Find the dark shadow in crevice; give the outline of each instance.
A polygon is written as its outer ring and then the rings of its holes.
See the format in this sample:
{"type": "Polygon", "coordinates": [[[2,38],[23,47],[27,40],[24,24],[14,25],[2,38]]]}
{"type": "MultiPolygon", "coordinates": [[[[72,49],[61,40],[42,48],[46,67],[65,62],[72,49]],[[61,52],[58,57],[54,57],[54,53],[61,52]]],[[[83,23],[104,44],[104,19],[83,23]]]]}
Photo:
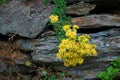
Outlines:
{"type": "Polygon", "coordinates": [[[85,14],[81,15],[83,14],[79,15],[73,14],[64,14],[66,15],[72,17],[70,18],[78,17],[82,17],[88,15],[88,14],[83,15],[85,14]]]}
{"type": "Polygon", "coordinates": [[[9,33],[5,35],[1,34],[0,35],[0,40],[2,41],[15,42],[15,41],[23,39],[28,40],[33,40],[30,38],[24,37],[17,35],[19,34],[13,34],[9,33]]]}
{"type": "Polygon", "coordinates": [[[54,31],[53,26],[48,22],[45,27],[41,33],[37,35],[38,36],[33,39],[36,39],[41,38],[41,35],[46,32],[49,31],[54,31]]]}
{"type": "Polygon", "coordinates": [[[97,7],[91,11],[90,10],[90,14],[111,14],[111,11],[113,11],[119,8],[101,8],[97,7]]]}
{"type": "Polygon", "coordinates": [[[8,37],[1,34],[0,35],[0,40],[3,41],[7,41],[8,39],[8,37]]]}
{"type": "MultiPolygon", "coordinates": [[[[112,27],[110,28],[93,28],[81,29],[78,30],[78,33],[83,33],[87,34],[92,33],[97,33],[102,31],[106,31],[107,30],[112,29],[112,27]]],[[[113,26],[113,28],[114,28],[114,27],[113,26]]]]}
{"type": "Polygon", "coordinates": [[[97,4],[95,8],[91,11],[90,10],[90,14],[107,14],[111,11],[116,10],[114,9],[119,9],[120,7],[120,1],[118,0],[110,0],[112,1],[104,0],[98,0],[95,2],[90,3],[93,4],[97,4]]]}

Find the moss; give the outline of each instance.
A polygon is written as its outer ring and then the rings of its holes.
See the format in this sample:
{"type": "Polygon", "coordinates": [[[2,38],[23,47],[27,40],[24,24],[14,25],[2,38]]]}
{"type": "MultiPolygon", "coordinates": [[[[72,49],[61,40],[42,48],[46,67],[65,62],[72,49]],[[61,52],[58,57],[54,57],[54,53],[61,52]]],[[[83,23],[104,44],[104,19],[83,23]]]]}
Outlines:
{"type": "Polygon", "coordinates": [[[2,5],[6,3],[6,0],[0,0],[0,5],[2,5]]]}

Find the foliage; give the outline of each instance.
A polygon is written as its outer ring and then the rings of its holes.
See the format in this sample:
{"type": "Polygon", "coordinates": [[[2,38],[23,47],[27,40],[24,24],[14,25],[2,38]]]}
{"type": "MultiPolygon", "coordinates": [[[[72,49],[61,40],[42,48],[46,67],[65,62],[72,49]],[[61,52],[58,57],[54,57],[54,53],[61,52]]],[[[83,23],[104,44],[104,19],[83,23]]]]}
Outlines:
{"type": "Polygon", "coordinates": [[[1,5],[5,4],[6,0],[0,0],[0,5],[1,5]]]}
{"type": "Polygon", "coordinates": [[[96,76],[102,80],[113,80],[116,76],[116,75],[120,70],[120,57],[118,57],[115,61],[111,62],[111,66],[108,67],[106,72],[102,72],[102,71],[98,73],[98,76],[96,76]]]}
{"type": "Polygon", "coordinates": [[[90,36],[86,34],[85,35],[77,36],[77,32],[76,34],[78,27],[77,25],[73,25],[72,29],[71,27],[70,29],[71,25],[65,25],[63,28],[63,30],[67,31],[66,32],[65,36],[68,38],[62,39],[62,40],[59,46],[58,45],[59,50],[57,54],[57,58],[59,59],[63,59],[64,61],[64,65],[67,66],[76,66],[78,64],[82,64],[84,60],[83,58],[86,54],[86,56],[92,56],[90,55],[96,56],[97,54],[96,49],[95,51],[96,45],[92,44],[89,44],[89,42],[90,36]]]}
{"type": "Polygon", "coordinates": [[[64,73],[59,73],[58,77],[55,75],[53,75],[47,78],[47,80],[57,80],[59,76],[59,80],[64,80],[61,78],[65,76],[64,73]]]}
{"type": "Polygon", "coordinates": [[[30,61],[26,61],[25,64],[27,66],[31,66],[31,62],[30,61]]]}
{"type": "Polygon", "coordinates": [[[115,68],[120,68],[120,57],[118,57],[115,61],[111,62],[111,65],[115,68]]]}
{"type": "Polygon", "coordinates": [[[52,12],[53,15],[57,15],[59,17],[59,21],[56,23],[54,23],[52,24],[55,31],[56,31],[56,35],[57,35],[59,41],[60,41],[65,38],[65,33],[63,29],[62,29],[64,25],[69,24],[70,24],[71,18],[70,16],[66,16],[64,13],[67,6],[66,7],[66,3],[65,0],[54,0],[55,4],[55,7],[52,12]]]}
{"type": "Polygon", "coordinates": [[[59,50],[56,56],[57,56],[58,59],[62,59],[64,62],[64,66],[76,66],[78,64],[82,64],[84,60],[84,56],[95,56],[97,55],[97,51],[95,50],[96,46],[95,44],[90,44],[89,42],[90,36],[86,34],[85,35],[77,36],[77,29],[80,28],[76,25],[72,25],[71,21],[71,17],[67,16],[64,14],[66,7],[67,7],[66,2],[65,0],[54,0],[55,6],[50,17],[49,18],[51,23],[53,27],[56,32],[56,34],[60,43],[59,47],[58,45],[59,50]]]}
{"type": "Polygon", "coordinates": [[[42,0],[43,4],[47,6],[49,4],[50,0],[42,0]]]}
{"type": "Polygon", "coordinates": [[[96,56],[97,53],[95,49],[96,47],[95,45],[91,44],[89,44],[89,42],[90,36],[88,35],[77,36],[77,32],[78,26],[76,25],[71,26],[73,25],[71,25],[69,17],[68,18],[65,14],[64,16],[64,12],[66,8],[66,2],[63,0],[55,0],[55,8],[54,8],[51,16],[50,17],[51,23],[52,23],[58,37],[58,40],[61,42],[59,46],[59,50],[57,54],[57,58],[59,59],[63,59],[64,61],[64,65],[67,66],[76,66],[78,64],[82,64],[84,59],[83,58],[84,55],[91,56],[91,55],[96,56]],[[59,20],[58,18],[59,16],[59,20]]]}
{"type": "Polygon", "coordinates": [[[42,72],[44,77],[39,79],[40,80],[57,80],[59,77],[59,80],[63,80],[63,77],[66,75],[62,72],[58,72],[60,73],[58,75],[52,74],[54,75],[48,75],[48,72],[47,71],[43,69],[42,72]]]}

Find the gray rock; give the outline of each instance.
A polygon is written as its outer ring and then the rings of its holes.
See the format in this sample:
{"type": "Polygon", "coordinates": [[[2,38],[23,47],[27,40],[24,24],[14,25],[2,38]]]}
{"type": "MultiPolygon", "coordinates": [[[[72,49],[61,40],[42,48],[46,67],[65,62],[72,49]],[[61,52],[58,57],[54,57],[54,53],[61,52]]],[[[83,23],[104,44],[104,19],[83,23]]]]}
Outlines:
{"type": "Polygon", "coordinates": [[[68,4],[74,4],[79,2],[83,3],[87,3],[96,4],[97,5],[93,11],[90,12],[92,13],[108,13],[108,11],[110,11],[114,9],[119,9],[120,1],[120,0],[67,0],[68,4]]]}
{"type": "Polygon", "coordinates": [[[53,67],[58,70],[62,70],[66,71],[71,74],[73,75],[77,75],[80,79],[92,80],[96,78],[97,73],[102,70],[104,70],[109,66],[109,62],[112,61],[114,61],[120,54],[120,37],[119,32],[120,34],[120,28],[116,29],[112,29],[101,32],[96,33],[92,34],[90,34],[91,36],[91,43],[93,43],[97,44],[97,49],[98,55],[99,56],[95,57],[86,58],[84,64],[74,67],[67,67],[67,68],[63,66],[63,62],[59,60],[56,59],[56,54],[58,50],[57,51],[58,42],[55,36],[47,36],[40,39],[38,39],[31,41],[25,40],[21,40],[17,41],[17,44],[24,48],[26,50],[33,50],[32,55],[33,61],[37,63],[43,63],[49,65],[54,65],[53,67]],[[24,47],[27,46],[26,48],[24,47]],[[29,41],[29,45],[28,43],[29,41]]]}
{"type": "Polygon", "coordinates": [[[57,61],[55,54],[57,53],[58,40],[57,39],[55,36],[48,36],[46,37],[45,37],[41,39],[31,40],[33,41],[29,40],[21,40],[17,41],[17,44],[20,45],[22,50],[27,51],[33,51],[32,56],[32,58],[36,61],[38,61],[39,58],[39,61],[43,63],[44,62],[53,62],[53,63],[57,61]]]}
{"type": "Polygon", "coordinates": [[[76,3],[78,4],[70,5],[68,6],[65,12],[66,14],[73,15],[85,15],[89,14],[90,11],[94,9],[96,5],[91,4],[87,3],[76,3]]]}
{"type": "Polygon", "coordinates": [[[32,38],[34,38],[44,30],[45,26],[48,21],[49,18],[48,18],[52,10],[53,5],[49,5],[47,8],[42,2],[42,0],[38,0],[32,1],[32,0],[28,2],[24,2],[20,0],[11,0],[13,1],[9,1],[5,6],[1,6],[0,9],[0,33],[4,35],[11,34],[9,33],[17,34],[23,37],[32,38]]]}
{"type": "Polygon", "coordinates": [[[115,3],[117,6],[120,2],[119,0],[65,0],[70,4],[80,2],[90,3],[94,3],[104,5],[104,6],[107,5],[114,4],[110,6],[115,6],[115,3]]]}
{"type": "Polygon", "coordinates": [[[79,2],[96,2],[98,0],[66,0],[68,4],[71,4],[79,2]]]}
{"type": "Polygon", "coordinates": [[[109,28],[113,27],[111,28],[115,27],[119,28],[120,26],[120,17],[119,16],[115,16],[107,14],[102,14],[98,15],[91,15],[82,17],[78,17],[72,18],[72,23],[74,24],[78,24],[76,25],[80,26],[81,30],[83,27],[83,29],[87,28],[85,29],[92,28],[109,28]]]}

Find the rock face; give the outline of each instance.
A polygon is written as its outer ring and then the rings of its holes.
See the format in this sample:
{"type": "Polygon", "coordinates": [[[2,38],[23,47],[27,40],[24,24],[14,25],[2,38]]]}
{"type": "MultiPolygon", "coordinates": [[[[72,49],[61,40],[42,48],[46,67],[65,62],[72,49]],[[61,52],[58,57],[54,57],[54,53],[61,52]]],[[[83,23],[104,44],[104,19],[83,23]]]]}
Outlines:
{"type": "Polygon", "coordinates": [[[17,34],[23,37],[32,38],[34,38],[44,30],[45,26],[48,21],[48,18],[52,10],[52,5],[48,6],[49,7],[44,6],[44,3],[43,5],[42,0],[38,0],[32,1],[32,0],[28,2],[26,0],[26,2],[19,0],[14,0],[10,1],[7,5],[6,3],[5,7],[0,7],[0,33],[5,35],[8,34],[17,34]]]}
{"type": "Polygon", "coordinates": [[[106,28],[115,27],[120,28],[120,17],[118,16],[116,16],[104,14],[102,15],[103,14],[99,15],[91,15],[82,17],[78,17],[72,18],[72,23],[75,24],[79,25],[81,29],[84,28],[82,29],[88,28],[86,29],[91,28],[103,28],[101,27],[106,28]]]}
{"type": "MultiPolygon", "coordinates": [[[[119,9],[120,1],[120,0],[67,0],[69,6],[66,11],[66,15],[70,14],[71,16],[72,14],[72,22],[73,24],[77,24],[80,28],[78,35],[84,34],[86,33],[90,34],[91,38],[91,43],[96,44],[97,46],[98,57],[85,57],[85,61],[82,65],[78,65],[75,67],[64,67],[63,65],[63,61],[56,58],[56,53],[58,52],[58,48],[59,43],[56,36],[54,32],[50,29],[44,30],[45,26],[49,26],[51,29],[51,25],[47,25],[49,14],[50,16],[53,7],[55,6],[51,5],[55,3],[51,0],[51,4],[47,7],[42,4],[42,0],[9,0],[6,5],[2,6],[0,6],[0,72],[11,72],[15,73],[15,69],[13,68],[13,64],[16,68],[17,73],[18,72],[32,75],[36,73],[38,78],[42,75],[41,74],[43,69],[38,67],[39,64],[44,64],[50,66],[56,70],[65,71],[72,75],[77,75],[78,79],[75,80],[93,80],[97,77],[96,76],[99,71],[104,71],[109,66],[109,62],[114,61],[119,55],[120,57],[120,17],[108,13],[106,14],[91,14],[91,11],[101,10],[105,10],[108,8],[112,9],[116,8],[119,9]],[[28,62],[29,60],[31,64],[30,66],[25,66],[27,60],[28,62]],[[11,41],[15,43],[11,45],[11,41]],[[4,42],[8,40],[10,43],[6,42],[4,42]],[[102,29],[99,32],[98,29],[102,29]],[[73,5],[71,4],[76,3],[73,5]],[[97,7],[94,6],[96,5],[97,7]],[[18,46],[20,47],[15,47],[18,46]]],[[[30,78],[28,75],[29,79],[27,80],[30,80],[30,78]]]]}
{"type": "MultiPolygon", "coordinates": [[[[10,42],[0,41],[0,73],[4,72],[9,73],[17,71],[15,70],[16,68],[18,72],[26,73],[29,71],[25,70],[25,63],[26,61],[30,61],[29,57],[21,52],[20,51],[18,46],[14,44],[8,43],[10,42]],[[13,67],[13,65],[18,67],[14,68],[16,67],[13,67]],[[17,66],[20,65],[22,66],[17,66]]],[[[27,67],[26,68],[27,70],[27,67]]]]}
{"type": "Polygon", "coordinates": [[[91,34],[90,34],[92,38],[91,39],[91,43],[93,43],[97,44],[97,46],[98,56],[93,58],[86,58],[85,63],[82,65],[76,67],[70,68],[66,68],[62,66],[63,64],[62,62],[56,59],[56,56],[58,43],[55,36],[49,36],[39,39],[32,41],[30,41],[26,40],[28,41],[22,40],[21,42],[21,40],[16,43],[18,44],[26,50],[33,50],[32,57],[34,62],[47,64],[50,63],[52,65],[56,65],[55,67],[60,70],[64,70],[67,71],[72,74],[77,75],[81,78],[86,79],[90,79],[90,78],[92,79],[96,77],[98,71],[103,70],[107,68],[110,61],[114,61],[114,59],[116,59],[120,54],[119,55],[120,51],[120,39],[119,32],[120,34],[120,30],[119,28],[117,29],[112,29],[105,31],[97,33],[91,34]],[[25,49],[24,46],[27,46],[25,49]]]}
{"type": "Polygon", "coordinates": [[[85,15],[89,14],[90,11],[94,9],[96,5],[91,5],[88,3],[79,3],[72,5],[68,6],[65,13],[71,15],[85,15]]]}
{"type": "Polygon", "coordinates": [[[65,0],[70,4],[71,4],[79,2],[96,2],[98,0],[65,0]]]}
{"type": "Polygon", "coordinates": [[[105,13],[114,9],[119,8],[120,4],[120,0],[67,0],[68,4],[74,4],[79,2],[86,3],[96,4],[97,5],[93,11],[91,12],[94,13],[105,13]]]}

